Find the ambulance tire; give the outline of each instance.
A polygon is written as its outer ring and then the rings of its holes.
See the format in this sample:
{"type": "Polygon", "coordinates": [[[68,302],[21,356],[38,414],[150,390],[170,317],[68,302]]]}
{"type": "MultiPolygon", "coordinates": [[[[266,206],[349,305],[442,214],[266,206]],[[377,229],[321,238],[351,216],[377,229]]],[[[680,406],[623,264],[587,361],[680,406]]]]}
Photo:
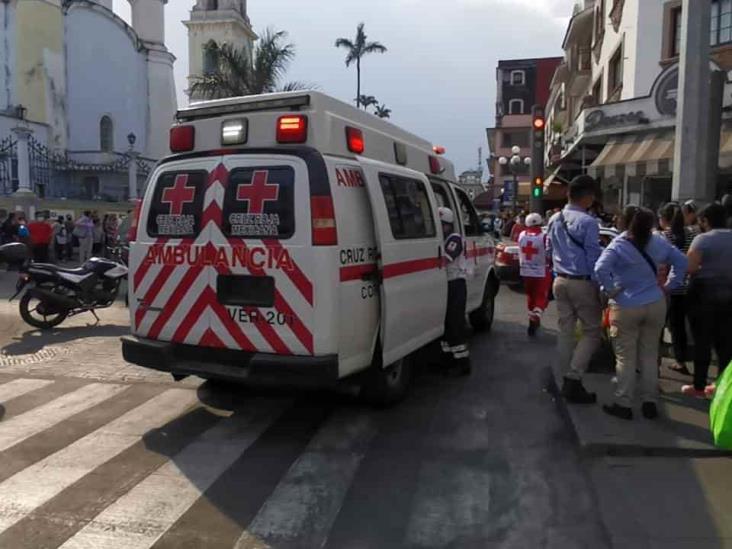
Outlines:
{"type": "Polygon", "coordinates": [[[388,407],[400,402],[406,395],[410,385],[412,376],[412,355],[405,357],[386,367],[382,367],[382,354],[380,345],[377,345],[372,365],[365,374],[361,390],[361,396],[368,404],[378,407],[388,407]]]}
{"type": "Polygon", "coordinates": [[[490,332],[493,323],[495,312],[495,297],[497,293],[496,288],[496,284],[490,277],[485,288],[483,301],[480,307],[469,314],[470,324],[476,332],[490,332]]]}

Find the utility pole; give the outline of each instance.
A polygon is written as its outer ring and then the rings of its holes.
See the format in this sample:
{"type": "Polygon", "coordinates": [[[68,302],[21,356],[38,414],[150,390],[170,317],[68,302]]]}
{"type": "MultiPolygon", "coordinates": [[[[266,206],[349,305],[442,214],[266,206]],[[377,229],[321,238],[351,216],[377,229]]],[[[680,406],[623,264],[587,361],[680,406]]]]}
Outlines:
{"type": "Polygon", "coordinates": [[[710,142],[710,132],[709,125],[711,109],[709,56],[710,50],[711,0],[682,0],[682,15],[678,99],[673,175],[672,198],[678,202],[693,198],[705,201],[713,200],[714,191],[710,191],[709,181],[717,171],[716,154],[714,166],[709,166],[707,161],[710,142]]]}

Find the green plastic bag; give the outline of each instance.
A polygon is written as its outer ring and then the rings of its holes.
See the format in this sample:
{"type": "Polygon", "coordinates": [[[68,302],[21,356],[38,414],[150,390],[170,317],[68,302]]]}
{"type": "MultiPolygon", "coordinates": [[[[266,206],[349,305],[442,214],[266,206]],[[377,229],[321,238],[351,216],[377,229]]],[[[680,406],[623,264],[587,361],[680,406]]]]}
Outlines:
{"type": "Polygon", "coordinates": [[[717,381],[715,395],[710,408],[710,426],[714,439],[715,445],[721,448],[732,450],[732,361],[722,375],[717,381]]]}

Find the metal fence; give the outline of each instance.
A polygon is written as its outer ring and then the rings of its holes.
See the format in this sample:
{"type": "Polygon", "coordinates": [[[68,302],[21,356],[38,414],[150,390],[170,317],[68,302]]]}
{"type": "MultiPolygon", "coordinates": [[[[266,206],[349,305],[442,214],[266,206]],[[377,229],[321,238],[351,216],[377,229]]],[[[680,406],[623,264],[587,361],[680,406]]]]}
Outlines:
{"type": "Polygon", "coordinates": [[[17,169],[17,141],[10,136],[0,141],[0,195],[7,195],[13,193],[18,188],[17,169]]]}

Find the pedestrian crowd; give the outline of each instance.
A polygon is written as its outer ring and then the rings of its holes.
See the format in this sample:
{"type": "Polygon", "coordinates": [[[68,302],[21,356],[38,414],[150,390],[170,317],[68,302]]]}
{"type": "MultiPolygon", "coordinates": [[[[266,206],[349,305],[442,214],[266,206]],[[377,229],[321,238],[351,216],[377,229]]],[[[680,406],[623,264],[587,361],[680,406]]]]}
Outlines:
{"type": "Polygon", "coordinates": [[[529,318],[528,335],[535,335],[551,295],[556,302],[559,320],[558,359],[563,378],[561,393],[569,403],[594,404],[598,397],[584,387],[583,378],[594,355],[601,345],[605,329],[614,350],[616,372],[614,401],[603,406],[605,413],[624,419],[632,419],[637,383],[643,417],[652,419],[658,416],[657,407],[661,342],[664,329],[669,327],[675,362],[670,369],[693,378],[693,383],[680,387],[683,394],[709,399],[717,389],[708,379],[713,350],[717,357],[719,377],[732,359],[732,195],[700,210],[694,201],[665,204],[656,214],[647,208],[628,206],[615,218],[605,214],[596,199],[596,183],[590,176],[579,176],[569,184],[569,202],[562,210],[547,213],[548,223],[545,231],[541,227],[545,221],[540,214],[518,215],[509,234],[519,243],[521,275],[526,289],[529,318]],[[602,247],[599,227],[613,223],[620,234],[602,247]],[[693,349],[687,335],[689,327],[693,341],[693,349]],[[686,366],[693,362],[693,374],[686,366]]]}
{"type": "Polygon", "coordinates": [[[104,256],[110,246],[114,246],[118,239],[119,229],[117,214],[106,214],[101,219],[97,212],[85,211],[76,220],[70,214],[51,219],[47,213],[38,213],[33,221],[28,222],[23,212],[10,212],[4,220],[0,221],[0,244],[19,242],[26,244],[31,251],[33,259],[38,262],[72,262],[76,252],[80,265],[93,256],[104,256]]]}

